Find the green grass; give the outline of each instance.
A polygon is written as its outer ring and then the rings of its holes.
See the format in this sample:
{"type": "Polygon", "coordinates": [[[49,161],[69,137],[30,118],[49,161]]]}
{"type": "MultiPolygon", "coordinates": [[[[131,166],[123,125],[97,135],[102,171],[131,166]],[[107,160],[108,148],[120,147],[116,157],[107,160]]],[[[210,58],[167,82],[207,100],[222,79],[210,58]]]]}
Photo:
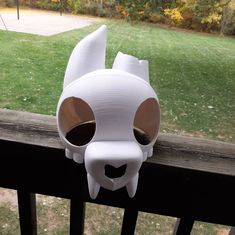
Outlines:
{"type": "MultiPolygon", "coordinates": [[[[149,59],[150,69],[150,80],[160,99],[161,111],[161,131],[216,139],[233,142],[235,137],[235,105],[235,39],[231,38],[201,35],[157,28],[151,25],[143,24],[131,25],[122,21],[107,21],[108,29],[108,42],[106,64],[109,69],[112,64],[115,56],[118,51],[133,55],[141,59],[149,59]]],[[[5,108],[46,114],[55,115],[56,107],[62,88],[64,73],[69,56],[77,42],[89,33],[99,27],[95,25],[50,37],[45,37],[19,33],[0,31],[0,108],[5,108]]],[[[88,204],[85,227],[91,235],[114,235],[119,234],[123,213],[122,209],[110,208],[88,204]]],[[[57,200],[50,205],[41,203],[38,204],[39,222],[39,234],[68,234],[68,228],[67,222],[69,206],[67,201],[57,200]]],[[[159,234],[170,235],[176,219],[152,214],[140,213],[137,225],[137,235],[159,234]]],[[[16,210],[12,210],[9,206],[5,205],[0,207],[0,234],[18,234],[18,215],[16,210]]],[[[197,223],[192,233],[194,235],[217,235],[220,229],[226,229],[225,226],[197,223]]]]}
{"type": "MultiPolygon", "coordinates": [[[[208,36],[157,28],[152,25],[144,24],[131,25],[122,21],[107,21],[108,29],[108,42],[106,64],[109,69],[112,64],[115,56],[118,51],[133,55],[139,58],[148,60],[150,64],[150,80],[160,99],[161,111],[161,131],[186,134],[234,142],[235,134],[235,105],[235,39],[223,37],[208,36]]],[[[0,108],[6,108],[55,115],[56,107],[62,88],[63,78],[68,59],[73,48],[79,40],[89,33],[98,28],[97,25],[49,37],[37,36],[19,33],[0,31],[0,90],[0,108]]]]}
{"type": "MultiPolygon", "coordinates": [[[[43,196],[43,198],[37,197],[37,215],[38,235],[65,235],[69,234],[69,201],[65,199],[43,196]]],[[[86,207],[85,226],[85,234],[90,235],[119,235],[120,233],[123,215],[123,209],[105,206],[101,206],[90,203],[87,203],[86,207]]],[[[136,229],[136,235],[152,235],[156,234],[161,235],[172,235],[176,218],[139,212],[136,229]]],[[[8,203],[0,204],[0,234],[5,235],[15,235],[20,234],[18,215],[17,208],[8,203]]],[[[218,225],[199,222],[195,222],[192,235],[217,235],[222,234],[221,231],[229,232],[229,226],[218,225]]]]}
{"type": "Polygon", "coordinates": [[[0,234],[3,235],[13,235],[20,234],[20,232],[18,220],[18,216],[17,209],[13,207],[12,206],[10,203],[4,203],[0,205],[0,234]]]}

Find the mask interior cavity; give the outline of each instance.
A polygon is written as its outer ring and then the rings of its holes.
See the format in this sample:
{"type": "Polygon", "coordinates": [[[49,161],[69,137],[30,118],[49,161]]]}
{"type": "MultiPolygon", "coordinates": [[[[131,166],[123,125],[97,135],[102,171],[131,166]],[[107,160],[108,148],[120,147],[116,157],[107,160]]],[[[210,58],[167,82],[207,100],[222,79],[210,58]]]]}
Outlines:
{"type": "Polygon", "coordinates": [[[160,118],[160,110],[159,105],[156,99],[152,98],[150,98],[141,103],[141,104],[138,108],[135,115],[134,122],[133,132],[137,142],[142,145],[147,145],[154,141],[157,136],[158,130],[159,132],[160,118]]]}
{"type": "Polygon", "coordinates": [[[59,124],[63,134],[67,141],[74,145],[78,146],[82,146],[88,144],[92,139],[95,133],[96,127],[95,119],[94,114],[91,108],[88,103],[87,103],[83,100],[79,98],[74,97],[70,97],[65,99],[62,103],[60,107],[59,114],[59,124]]]}

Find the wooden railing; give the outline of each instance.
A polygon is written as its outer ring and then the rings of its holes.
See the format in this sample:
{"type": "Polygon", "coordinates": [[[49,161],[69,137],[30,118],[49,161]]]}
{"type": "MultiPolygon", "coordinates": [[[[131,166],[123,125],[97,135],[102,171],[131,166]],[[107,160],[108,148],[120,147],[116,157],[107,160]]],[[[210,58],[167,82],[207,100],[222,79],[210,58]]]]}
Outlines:
{"type": "Polygon", "coordinates": [[[37,235],[35,194],[42,194],[71,199],[70,218],[70,235],[83,234],[85,202],[90,202],[117,207],[124,208],[124,214],[121,235],[134,235],[138,212],[141,211],[170,216],[178,218],[173,235],[189,235],[192,229],[194,221],[200,221],[235,226],[235,145],[216,141],[166,134],[160,134],[154,148],[154,153],[153,157],[144,162],[140,170],[140,176],[136,195],[131,200],[128,196],[126,190],[122,189],[112,192],[102,188],[96,199],[92,200],[89,196],[87,185],[86,172],[83,164],[78,164],[65,157],[64,150],[57,132],[55,117],[0,109],[0,187],[8,188],[17,190],[18,195],[21,235],[37,235]]]}

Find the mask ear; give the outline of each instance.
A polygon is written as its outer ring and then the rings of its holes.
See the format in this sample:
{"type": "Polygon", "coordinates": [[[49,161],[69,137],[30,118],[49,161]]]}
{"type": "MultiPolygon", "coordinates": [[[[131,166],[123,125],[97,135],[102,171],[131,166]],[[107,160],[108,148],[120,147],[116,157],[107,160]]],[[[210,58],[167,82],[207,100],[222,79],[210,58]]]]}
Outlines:
{"type": "Polygon", "coordinates": [[[122,53],[123,52],[118,52],[118,53],[114,61],[113,66],[112,68],[122,70],[130,73],[142,78],[143,79],[149,83],[149,78],[148,61],[146,60],[139,60],[136,57],[122,53]]]}
{"type": "Polygon", "coordinates": [[[80,41],[73,50],[69,59],[65,73],[63,89],[69,84],[83,75],[90,72],[94,71],[98,69],[105,69],[105,54],[106,48],[107,28],[104,24],[98,29],[90,34],[80,41]]]}

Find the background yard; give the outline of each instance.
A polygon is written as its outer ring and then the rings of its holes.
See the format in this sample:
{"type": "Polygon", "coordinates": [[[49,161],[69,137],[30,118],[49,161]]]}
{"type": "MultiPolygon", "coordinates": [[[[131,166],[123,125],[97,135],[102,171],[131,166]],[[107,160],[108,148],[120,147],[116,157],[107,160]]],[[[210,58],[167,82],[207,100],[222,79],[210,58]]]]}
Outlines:
{"type": "MultiPolygon", "coordinates": [[[[145,24],[139,24],[131,25],[122,21],[107,21],[108,29],[107,67],[110,68],[117,52],[120,51],[150,61],[150,76],[151,84],[157,92],[160,100],[161,110],[161,132],[173,132],[211,138],[233,142],[235,137],[235,123],[234,119],[235,109],[235,38],[202,35],[157,28],[153,25],[145,24]]],[[[49,37],[45,37],[4,31],[0,31],[1,56],[0,61],[0,108],[6,108],[55,115],[56,106],[61,92],[65,68],[71,52],[76,43],[86,35],[96,29],[97,25],[49,37]]]]}
{"type": "MultiPolygon", "coordinates": [[[[161,132],[169,132],[187,135],[205,137],[234,143],[235,133],[235,39],[159,28],[150,24],[130,24],[123,21],[110,20],[105,22],[108,27],[108,43],[106,59],[107,68],[111,68],[116,53],[120,51],[150,61],[150,80],[160,99],[161,111],[161,132]]],[[[90,32],[96,29],[100,25],[95,25],[49,37],[31,35],[0,30],[0,108],[13,109],[46,114],[55,115],[56,107],[62,88],[64,73],[69,56],[76,43],[90,32]]],[[[39,208],[39,234],[67,234],[68,229],[67,225],[69,208],[67,200],[43,197],[38,202],[39,208]]],[[[88,204],[86,219],[86,234],[97,235],[117,235],[122,219],[122,209],[109,208],[88,204]]],[[[137,234],[146,235],[155,234],[170,235],[176,218],[171,218],[141,213],[137,227],[137,234]]],[[[18,234],[17,209],[11,204],[0,204],[0,234],[18,234]]],[[[228,230],[225,226],[197,223],[192,235],[226,235],[228,230]]]]}

